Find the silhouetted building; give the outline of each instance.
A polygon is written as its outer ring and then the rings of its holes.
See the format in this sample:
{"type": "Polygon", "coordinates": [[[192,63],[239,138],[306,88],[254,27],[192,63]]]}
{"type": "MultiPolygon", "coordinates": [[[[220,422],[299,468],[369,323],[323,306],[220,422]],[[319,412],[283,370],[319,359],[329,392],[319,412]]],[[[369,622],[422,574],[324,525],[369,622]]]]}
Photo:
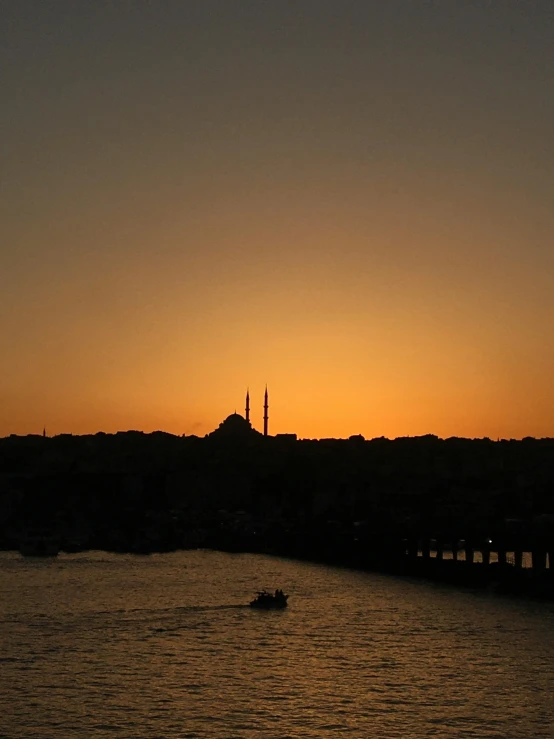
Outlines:
{"type": "Polygon", "coordinates": [[[244,417],[237,413],[233,413],[226,418],[215,430],[207,435],[210,437],[223,437],[236,439],[249,437],[253,435],[259,435],[259,433],[253,429],[249,421],[247,421],[244,417]]]}
{"type": "Polygon", "coordinates": [[[266,438],[268,435],[268,423],[269,419],[268,414],[268,393],[267,386],[266,384],[264,399],[264,427],[263,434],[266,438]]]}
{"type": "Polygon", "coordinates": [[[295,433],[279,433],[281,434],[276,434],[274,438],[277,440],[285,442],[296,442],[297,440],[297,434],[295,433]]]}
{"type": "MultiPolygon", "coordinates": [[[[237,438],[251,436],[261,436],[262,434],[253,428],[250,419],[250,402],[249,389],[247,389],[245,403],[245,418],[235,412],[227,417],[216,430],[206,435],[210,437],[217,435],[218,437],[225,436],[228,438],[237,438]]],[[[268,437],[268,407],[269,409],[267,385],[264,396],[263,436],[268,437]]]]}

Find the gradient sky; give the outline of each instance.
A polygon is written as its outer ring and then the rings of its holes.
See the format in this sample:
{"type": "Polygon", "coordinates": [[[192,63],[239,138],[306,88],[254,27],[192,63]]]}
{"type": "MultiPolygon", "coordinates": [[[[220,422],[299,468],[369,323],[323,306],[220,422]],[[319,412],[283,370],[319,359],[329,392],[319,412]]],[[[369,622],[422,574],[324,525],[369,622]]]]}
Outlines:
{"type": "Polygon", "coordinates": [[[0,434],[113,432],[132,428],[204,435],[235,409],[243,413],[245,388],[250,386],[253,424],[261,429],[264,383],[270,390],[270,432],[296,432],[302,437],[440,435],[511,437],[554,435],[554,1],[542,0],[0,0],[0,434]]]}

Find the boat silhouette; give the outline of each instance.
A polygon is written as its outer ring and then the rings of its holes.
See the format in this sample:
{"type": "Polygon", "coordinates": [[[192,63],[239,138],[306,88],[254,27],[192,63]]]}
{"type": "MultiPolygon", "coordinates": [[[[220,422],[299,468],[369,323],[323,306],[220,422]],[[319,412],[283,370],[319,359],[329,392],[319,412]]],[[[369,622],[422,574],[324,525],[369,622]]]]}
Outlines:
{"type": "Polygon", "coordinates": [[[275,609],[282,609],[287,607],[288,596],[282,590],[278,589],[273,594],[265,590],[259,591],[257,595],[250,603],[250,607],[260,609],[264,609],[268,610],[275,609]]]}

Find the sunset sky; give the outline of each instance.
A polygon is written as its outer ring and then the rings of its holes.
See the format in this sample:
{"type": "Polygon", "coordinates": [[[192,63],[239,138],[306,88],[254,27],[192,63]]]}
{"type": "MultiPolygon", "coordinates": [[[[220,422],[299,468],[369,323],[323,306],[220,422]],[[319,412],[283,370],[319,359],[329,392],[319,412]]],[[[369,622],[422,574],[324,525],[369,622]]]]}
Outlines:
{"type": "Polygon", "coordinates": [[[235,409],[243,414],[245,389],[250,388],[253,424],[261,429],[264,384],[270,392],[270,433],[295,432],[301,437],[421,435],[488,437],[554,436],[554,1],[543,0],[0,0],[0,434],[111,432],[130,429],[204,435],[235,409]]]}

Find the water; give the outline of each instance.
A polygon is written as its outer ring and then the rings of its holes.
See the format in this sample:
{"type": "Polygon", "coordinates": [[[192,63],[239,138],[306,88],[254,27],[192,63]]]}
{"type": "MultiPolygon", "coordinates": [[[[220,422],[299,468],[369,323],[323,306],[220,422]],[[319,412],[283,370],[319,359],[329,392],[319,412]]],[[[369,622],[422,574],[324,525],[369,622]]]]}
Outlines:
{"type": "Polygon", "coordinates": [[[324,737],[342,735],[380,739],[421,739],[432,737],[523,739],[554,736],[554,607],[515,601],[481,593],[461,592],[417,582],[260,556],[193,551],[147,557],[119,556],[98,552],[61,556],[54,560],[24,559],[17,554],[0,553],[0,736],[9,738],[178,737],[274,737],[324,737]],[[244,606],[259,587],[283,587],[290,595],[289,608],[282,612],[259,612],[244,606]]]}

